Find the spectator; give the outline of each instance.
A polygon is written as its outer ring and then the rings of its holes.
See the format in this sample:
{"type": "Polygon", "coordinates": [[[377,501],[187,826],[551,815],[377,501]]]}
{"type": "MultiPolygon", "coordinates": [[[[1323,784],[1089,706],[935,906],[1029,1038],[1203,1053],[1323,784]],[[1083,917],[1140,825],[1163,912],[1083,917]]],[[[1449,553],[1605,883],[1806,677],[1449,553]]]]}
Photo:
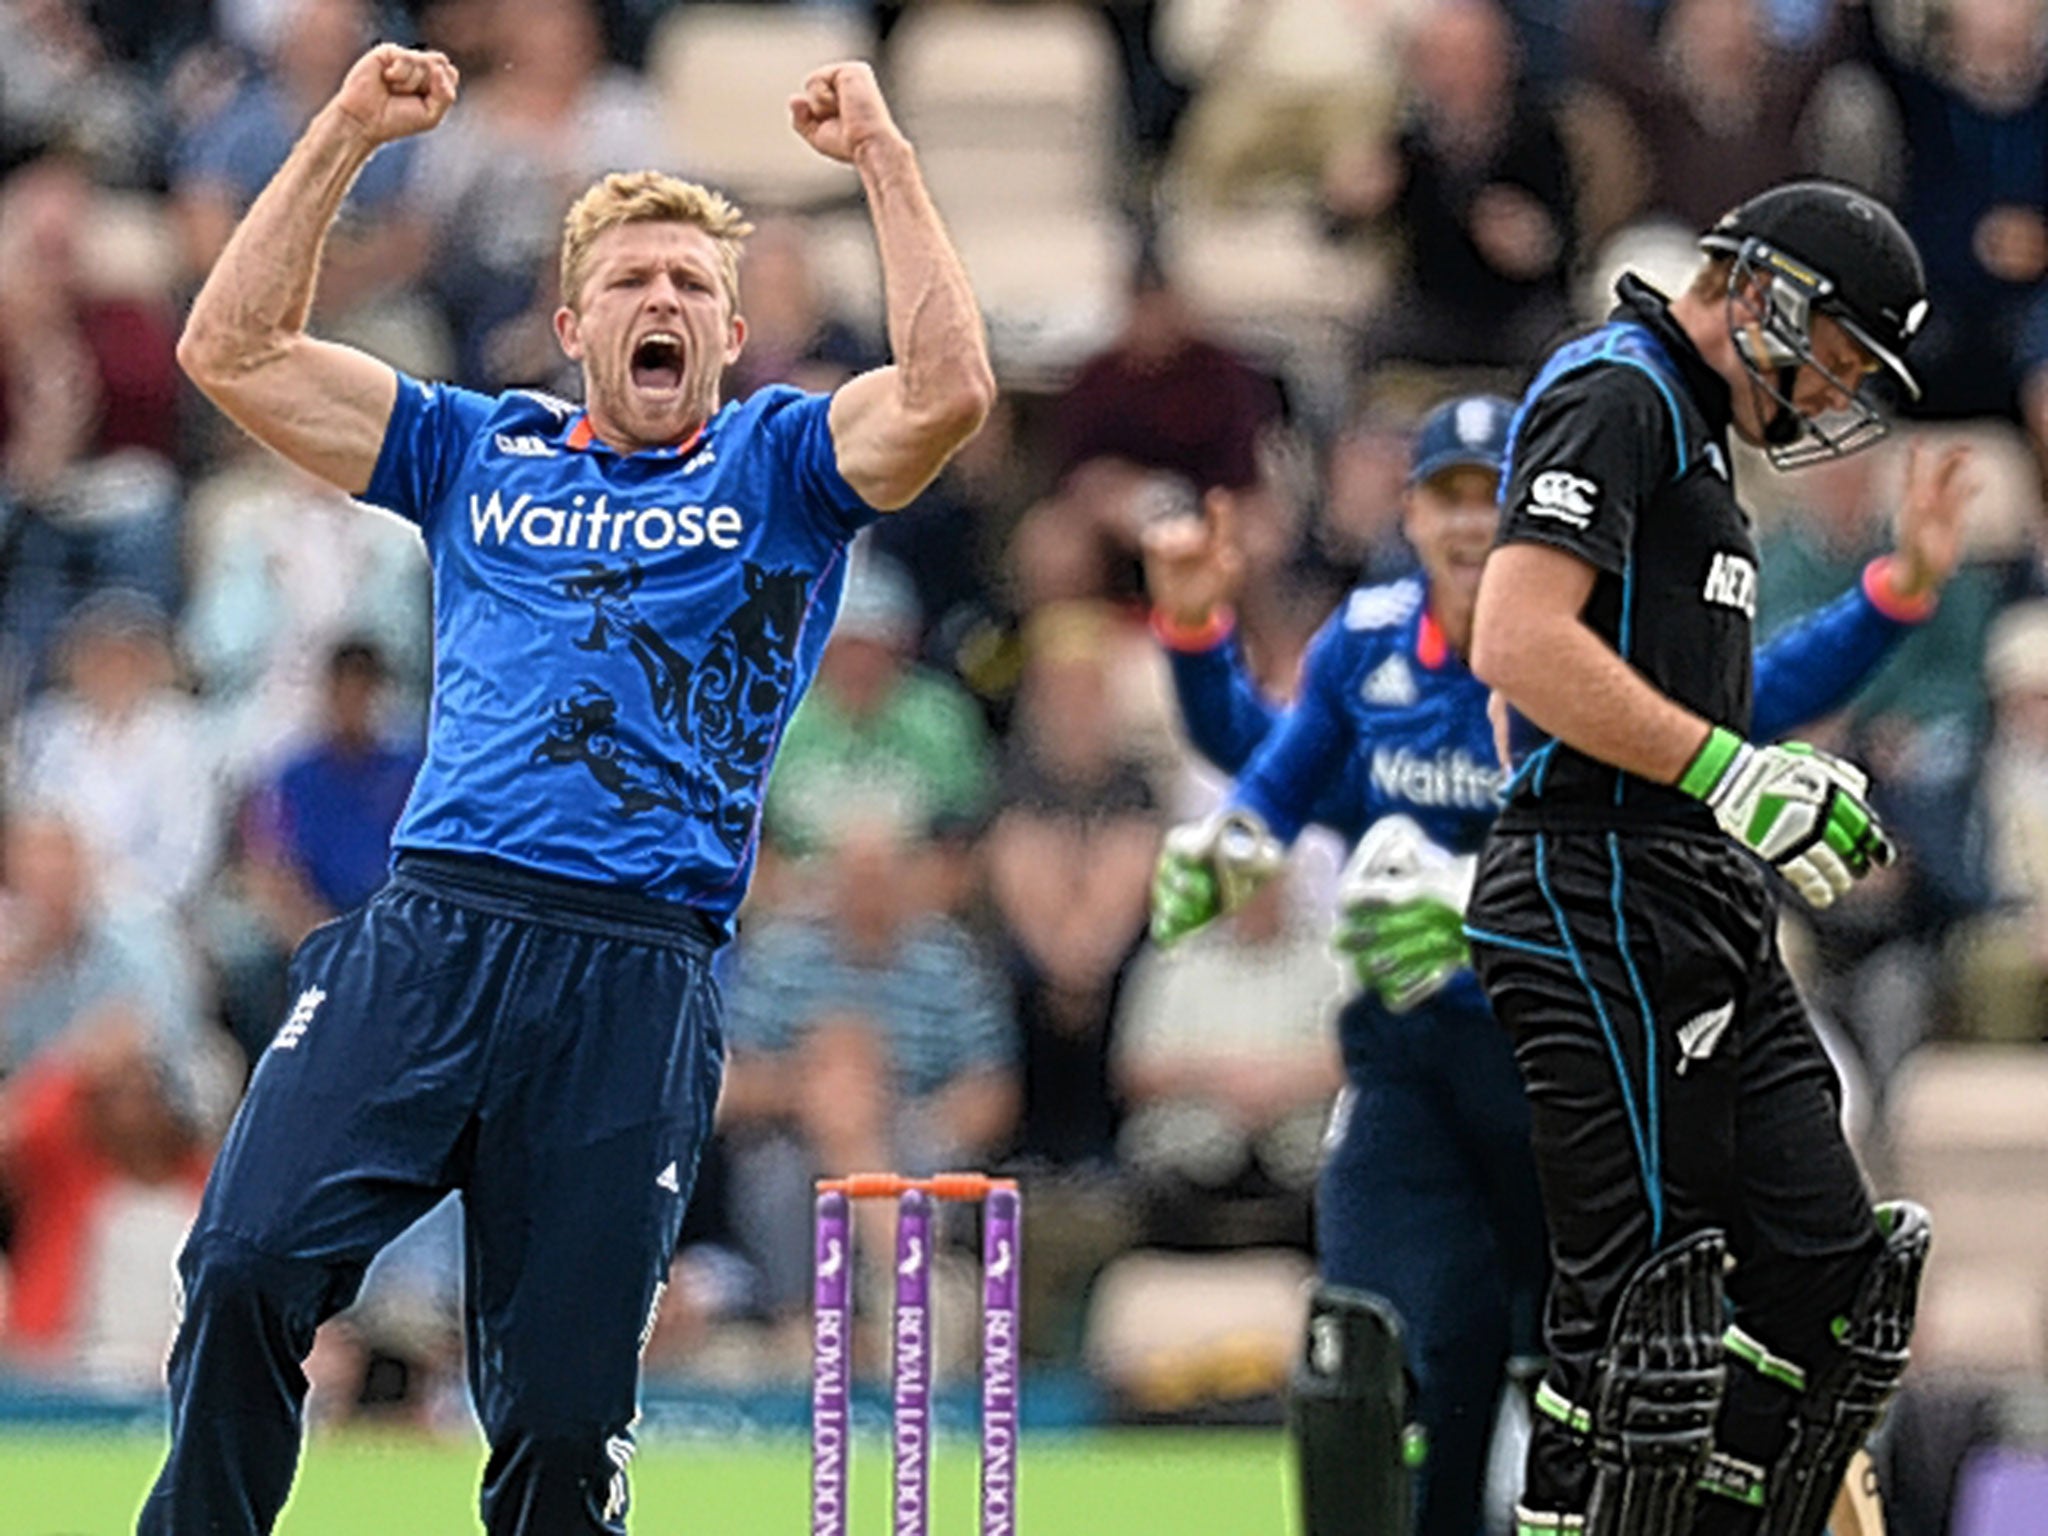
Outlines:
{"type": "Polygon", "coordinates": [[[229,1027],[253,1060],[286,1004],[286,966],[290,955],[314,927],[364,902],[388,875],[391,837],[421,761],[416,747],[395,745],[384,737],[382,704],[388,678],[381,656],[371,644],[346,640],[331,651],[326,665],[324,727],[320,739],[294,758],[253,794],[241,819],[241,852],[231,876],[232,894],[215,912],[212,926],[229,1027]]]}
{"type": "Polygon", "coordinates": [[[1109,1076],[1110,1026],[1130,963],[1144,934],[1150,873],[1160,831],[1157,802],[1141,765],[1122,744],[1114,709],[1109,659],[1113,621],[1097,607],[1063,603],[1034,614],[1027,627],[1025,670],[987,856],[993,899],[1009,937],[1024,1051],[1023,1151],[1057,1166],[1109,1162],[1113,1155],[1115,1113],[1109,1076]]]}
{"type": "Polygon", "coordinates": [[[984,813],[993,775],[985,729],[973,702],[950,680],[911,663],[920,636],[917,600],[906,574],[889,558],[863,549],[856,558],[838,616],[812,688],[789,722],[767,800],[768,832],[784,852],[802,855],[826,850],[844,828],[858,821],[884,821],[905,838],[922,837],[937,823],[973,822],[984,813]]]}
{"type": "Polygon", "coordinates": [[[208,1137],[146,1027],[119,1004],[102,1011],[0,1089],[0,1179],[13,1217],[0,1352],[10,1363],[72,1384],[153,1387],[161,1382],[165,1341],[175,1326],[173,1260],[199,1204],[209,1162],[208,1137]]]}
{"type": "MultiPolygon", "coordinates": [[[[172,200],[189,272],[208,273],[240,218],[282,163],[311,116],[332,96],[342,77],[373,36],[373,13],[367,0],[287,0],[269,9],[259,67],[220,112],[189,132],[178,148],[172,174],[172,200]]],[[[423,269],[429,252],[429,229],[408,198],[418,159],[417,144],[409,139],[385,147],[358,177],[326,242],[318,294],[327,330],[359,331],[378,305],[389,305],[423,269]]],[[[399,329],[418,331],[420,315],[409,309],[399,329]]],[[[416,338],[407,357],[426,362],[416,338]]]]}
{"type": "Polygon", "coordinates": [[[1495,0],[1434,0],[1417,22],[1406,53],[1411,106],[1406,126],[1390,139],[1355,142],[1333,154],[1324,174],[1324,201],[1337,228],[1365,228],[1398,236],[1405,248],[1401,274],[1366,329],[1366,364],[1402,361],[1437,367],[1523,368],[1570,318],[1566,278],[1573,257],[1574,201],[1564,143],[1554,114],[1534,100],[1521,81],[1512,24],[1495,0]]]}
{"type": "Polygon", "coordinates": [[[587,0],[499,0],[484,13],[482,41],[494,68],[466,87],[463,111],[422,144],[418,188],[435,235],[430,284],[454,331],[457,379],[470,385],[493,388],[551,378],[563,364],[550,331],[557,282],[552,268],[568,203],[594,178],[619,167],[655,165],[664,137],[656,98],[638,77],[606,63],[597,18],[587,0]]]}
{"type": "Polygon", "coordinates": [[[1817,28],[1794,50],[1775,44],[1765,0],[1673,0],[1655,20],[1641,0],[1582,0],[1574,14],[1575,43],[1589,78],[1623,105],[1644,162],[1644,198],[1636,212],[1674,217],[1692,230],[1705,229],[1729,209],[1766,187],[1813,170],[1802,150],[1801,126],[1820,77],[1840,52],[1833,27],[1817,28]]]}
{"type": "Polygon", "coordinates": [[[1343,971],[1328,946],[1324,922],[1304,920],[1287,879],[1276,879],[1223,924],[1171,955],[1150,947],[1137,960],[1116,1021],[1113,1068],[1125,1115],[1118,1141],[1120,1161],[1146,1183],[1157,1202],[1154,1227],[1174,1241],[1305,1242],[1323,1129],[1342,1077],[1330,1015],[1343,989],[1343,971]],[[1229,1218],[1230,1197],[1268,1209],[1255,1228],[1229,1218]]]}
{"type": "Polygon", "coordinates": [[[0,839],[0,1037],[0,1077],[22,1069],[42,1053],[88,1028],[96,1019],[116,1014],[139,1022],[158,1057],[173,1061],[192,1052],[201,1027],[195,978],[177,931],[160,916],[135,906],[104,901],[94,881],[88,848],[70,824],[48,811],[31,808],[9,818],[0,839]]]}
{"type": "Polygon", "coordinates": [[[1017,533],[1030,558],[1057,547],[1077,584],[1056,594],[1085,598],[1137,590],[1135,554],[1138,531],[1148,519],[1188,505],[1208,487],[1248,488],[1260,477],[1259,444],[1284,413],[1276,381],[1202,333],[1185,299],[1149,252],[1134,269],[1125,325],[1113,343],[1083,364],[1054,406],[1049,436],[1056,483],[1055,492],[1027,512],[1017,533]]]}
{"type": "MultiPolygon", "coordinates": [[[[141,185],[149,182],[158,165],[150,138],[161,114],[141,80],[111,54],[90,13],[101,9],[78,0],[44,0],[40,3],[0,5],[0,174],[48,145],[66,144],[88,159],[94,174],[116,185],[141,185]]],[[[160,5],[156,15],[158,36],[178,36],[182,30],[160,5]]]]}
{"type": "MultiPolygon", "coordinates": [[[[1766,639],[1795,618],[1856,584],[1868,562],[1889,549],[1886,509],[1896,483],[1897,453],[1886,445],[1877,451],[1817,464],[1782,486],[1797,508],[1763,531],[1758,603],[1760,633],[1766,639]]],[[[1985,632],[1998,601],[1997,581],[1987,569],[1966,563],[1945,586],[1938,611],[1910,634],[1857,697],[1852,713],[1860,722],[1887,716],[1914,730],[1935,730],[1930,748],[1946,742],[1943,771],[1951,777],[1967,773],[1969,749],[1981,736],[1986,708],[1981,667],[1985,632]]]]}
{"type": "Polygon", "coordinates": [[[180,626],[184,649],[201,684],[226,761],[236,783],[250,783],[322,730],[327,661],[335,645],[359,637],[375,644],[393,687],[384,702],[414,721],[422,717],[430,634],[428,566],[418,533],[396,519],[368,515],[352,500],[265,451],[249,452],[194,489],[189,505],[192,592],[180,626]]]}
{"type": "Polygon", "coordinates": [[[1199,200],[1225,203],[1292,191],[1311,195],[1329,154],[1341,144],[1384,129],[1398,98],[1398,28],[1415,0],[1272,0],[1258,5],[1171,6],[1163,17],[1166,44],[1200,86],[1175,136],[1172,157],[1178,188],[1199,200]]]}
{"type": "Polygon", "coordinates": [[[1404,488],[1409,474],[1411,425],[1376,413],[1360,413],[1330,443],[1325,460],[1325,490],[1313,530],[1313,555],[1331,572],[1338,589],[1392,580],[1416,570],[1416,556],[1401,530],[1404,488]]]}
{"type": "Polygon", "coordinates": [[[218,761],[196,704],[177,687],[167,621],[153,600],[128,590],[95,594],[68,619],[58,647],[63,686],[31,706],[19,724],[15,784],[19,799],[52,807],[69,819],[90,851],[107,901],[178,907],[194,895],[214,870],[225,815],[218,761]]]}
{"type": "MultiPolygon", "coordinates": [[[[1940,947],[1946,928],[1981,899],[1980,849],[1956,831],[1967,819],[1986,706],[1981,671],[1984,636],[1998,601],[1996,579],[1984,566],[1966,562],[1944,586],[1938,610],[1903,641],[1835,724],[1814,739],[1868,766],[1879,787],[1879,807],[1902,855],[1832,907],[1796,915],[1814,939],[1815,970],[1801,977],[1813,1005],[1853,1042],[1876,1100],[1882,1101],[1895,1068],[1927,1034],[1940,991],[1940,947]]],[[[1885,509],[1896,494],[1898,449],[1880,450],[1812,466],[1784,486],[1799,508],[1760,536],[1759,633],[1767,639],[1801,613],[1818,607],[1860,580],[1866,564],[1888,546],[1885,509]]]]}
{"type": "Polygon", "coordinates": [[[1281,417],[1282,400],[1274,381],[1224,346],[1204,335],[1187,301],[1155,258],[1148,255],[1134,269],[1124,325],[1110,345],[1084,363],[1056,403],[1051,435],[1056,475],[1065,483],[1092,466],[1113,465],[1128,471],[1165,471],[1197,487],[1245,488],[1258,476],[1256,450],[1261,434],[1281,417]]]}
{"type": "Polygon", "coordinates": [[[96,194],[81,160],[56,152],[24,166],[0,190],[0,446],[0,631],[10,636],[27,664],[43,653],[63,614],[90,590],[109,585],[135,586],[168,607],[176,598],[179,581],[178,490],[175,471],[177,381],[170,307],[157,296],[115,296],[94,291],[84,250],[96,209],[96,194]]]}
{"type": "Polygon", "coordinates": [[[1993,701],[1994,727],[1979,784],[1995,908],[1957,935],[1957,1030],[1970,1039],[2032,1042],[2048,1039],[2048,602],[2036,600],[2013,606],[1998,619],[1987,648],[1985,670],[1993,701]]]}
{"type": "Polygon", "coordinates": [[[2025,364],[2021,338],[2042,332],[2025,324],[2029,312],[2048,299],[2048,31],[2036,0],[1951,0],[1919,51],[1873,39],[1870,55],[1896,97],[1908,168],[1899,211],[1926,264],[1930,305],[1927,325],[1914,346],[1913,363],[1925,390],[1922,413],[1940,417],[2016,415],[2018,386],[2025,364]]]}
{"type": "Polygon", "coordinates": [[[1002,605],[994,589],[1001,542],[1022,512],[1023,452],[1016,406],[1003,395],[981,430],[948,465],[939,478],[916,502],[870,528],[865,537],[869,549],[895,559],[910,574],[924,619],[923,656],[935,666],[955,673],[982,694],[1004,691],[989,678],[1002,605]]]}
{"type": "Polygon", "coordinates": [[[870,339],[825,304],[810,264],[813,234],[803,221],[787,216],[764,219],[749,239],[742,272],[743,310],[747,323],[747,346],[727,374],[725,398],[740,401],[766,383],[789,383],[812,391],[829,392],[854,374],[885,361],[870,339]]]}
{"type": "Polygon", "coordinates": [[[846,827],[830,860],[818,911],[789,913],[749,936],[739,956],[731,994],[732,1057],[720,1114],[730,1141],[736,1225],[761,1262],[770,1312],[784,1316],[800,1308],[807,1295],[809,1256],[806,1220],[812,1181],[820,1173],[886,1168],[915,1173],[983,1163],[1008,1140],[1016,1115],[1015,1042],[1010,1007],[972,938],[950,920],[919,909],[911,849],[888,823],[864,822],[846,827]]]}

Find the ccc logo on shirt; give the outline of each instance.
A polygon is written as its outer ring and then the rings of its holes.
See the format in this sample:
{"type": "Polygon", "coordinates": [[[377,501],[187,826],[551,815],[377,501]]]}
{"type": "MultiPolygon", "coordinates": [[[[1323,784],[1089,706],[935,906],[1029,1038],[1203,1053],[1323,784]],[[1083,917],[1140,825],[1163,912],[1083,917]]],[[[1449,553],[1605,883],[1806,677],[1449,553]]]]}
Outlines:
{"type": "Polygon", "coordinates": [[[1523,510],[1527,515],[1559,521],[1576,530],[1585,530],[1595,514],[1600,487],[1590,478],[1564,470],[1550,470],[1537,475],[1532,482],[1523,510]]]}

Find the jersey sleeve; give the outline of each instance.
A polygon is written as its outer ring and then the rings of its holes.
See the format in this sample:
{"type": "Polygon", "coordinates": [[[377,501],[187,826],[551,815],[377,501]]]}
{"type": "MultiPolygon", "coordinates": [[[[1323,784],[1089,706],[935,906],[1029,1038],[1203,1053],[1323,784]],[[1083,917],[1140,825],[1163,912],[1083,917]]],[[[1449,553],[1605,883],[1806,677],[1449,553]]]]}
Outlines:
{"type": "Polygon", "coordinates": [[[769,386],[761,420],[762,435],[780,454],[793,481],[798,505],[826,535],[842,541],[883,515],[863,499],[840,472],[829,420],[831,396],[807,393],[789,386],[769,386]]]}
{"type": "Polygon", "coordinates": [[[1234,775],[1242,771],[1281,714],[1257,689],[1246,673],[1234,633],[1206,647],[1167,646],[1167,655],[1176,698],[1189,740],[1203,757],[1223,772],[1234,775]]]}
{"type": "Polygon", "coordinates": [[[1633,366],[1613,364],[1592,367],[1557,381],[1524,405],[1510,445],[1511,473],[1504,497],[1499,543],[1537,543],[1559,548],[1608,573],[1619,574],[1626,564],[1639,513],[1673,469],[1676,452],[1670,415],[1654,380],[1633,366]]]}
{"type": "Polygon", "coordinates": [[[453,485],[468,449],[498,406],[495,398],[451,385],[421,381],[399,373],[397,394],[374,472],[360,501],[386,509],[423,528],[453,485]]]}
{"type": "Polygon", "coordinates": [[[1275,836],[1290,843],[1328,797],[1326,790],[1349,745],[1350,728],[1343,712],[1344,632],[1340,615],[1333,615],[1312,643],[1305,661],[1301,693],[1259,747],[1231,795],[1231,803],[1256,812],[1275,836]]]}

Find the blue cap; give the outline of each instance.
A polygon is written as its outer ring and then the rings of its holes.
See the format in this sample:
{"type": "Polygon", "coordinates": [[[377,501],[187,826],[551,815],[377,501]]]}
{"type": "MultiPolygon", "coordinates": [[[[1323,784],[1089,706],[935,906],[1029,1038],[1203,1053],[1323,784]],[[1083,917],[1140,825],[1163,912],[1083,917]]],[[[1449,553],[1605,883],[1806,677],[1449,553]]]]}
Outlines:
{"type": "Polygon", "coordinates": [[[1450,400],[1437,407],[1426,417],[1415,435],[1409,485],[1420,483],[1448,469],[1471,466],[1499,473],[1506,453],[1509,427],[1515,408],[1512,402],[1494,395],[1471,395],[1450,400]]]}

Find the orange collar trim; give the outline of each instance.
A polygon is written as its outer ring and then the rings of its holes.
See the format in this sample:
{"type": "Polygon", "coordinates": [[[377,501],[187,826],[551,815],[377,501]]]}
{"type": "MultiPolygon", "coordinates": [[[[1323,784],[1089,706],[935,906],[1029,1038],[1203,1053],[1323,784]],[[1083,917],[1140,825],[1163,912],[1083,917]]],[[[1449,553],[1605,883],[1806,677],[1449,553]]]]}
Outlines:
{"type": "MultiPolygon", "coordinates": [[[[570,450],[585,451],[600,441],[596,436],[587,412],[578,414],[564,440],[564,446],[570,450]]],[[[708,424],[697,429],[688,440],[674,446],[658,448],[652,451],[683,456],[694,450],[705,434],[708,424]]]]}
{"type": "Polygon", "coordinates": [[[1416,657],[1425,668],[1433,671],[1441,669],[1449,659],[1450,648],[1444,633],[1432,614],[1425,610],[1420,617],[1416,640],[1416,657]]]}

